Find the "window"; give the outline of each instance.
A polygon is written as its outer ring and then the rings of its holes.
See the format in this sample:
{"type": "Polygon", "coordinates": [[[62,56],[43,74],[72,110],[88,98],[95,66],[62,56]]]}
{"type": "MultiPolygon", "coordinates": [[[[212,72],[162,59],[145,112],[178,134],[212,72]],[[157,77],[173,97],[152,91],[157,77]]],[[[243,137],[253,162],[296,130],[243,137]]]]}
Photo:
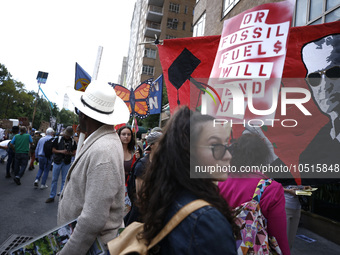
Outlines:
{"type": "Polygon", "coordinates": [[[223,7],[222,18],[229,13],[240,0],[224,0],[223,3],[223,7]]]}
{"type": "Polygon", "coordinates": [[[203,36],[204,35],[205,25],[206,13],[204,13],[199,19],[194,26],[193,31],[193,37],[203,36]]]}
{"type": "Polygon", "coordinates": [[[188,6],[185,6],[184,13],[185,14],[187,14],[188,10],[188,6]]]}
{"type": "Polygon", "coordinates": [[[340,20],[340,8],[338,8],[333,11],[328,13],[325,17],[325,22],[330,22],[338,20],[340,20]]]}
{"type": "Polygon", "coordinates": [[[186,22],[183,22],[182,26],[182,30],[185,30],[186,22]]]}
{"type": "Polygon", "coordinates": [[[155,59],[156,59],[156,50],[148,48],[145,48],[144,53],[144,57],[155,59]]]}
{"type": "Polygon", "coordinates": [[[294,18],[294,26],[299,26],[321,24],[326,22],[330,22],[340,20],[340,4],[339,0],[297,0],[294,18]]]}
{"type": "Polygon", "coordinates": [[[179,19],[172,18],[168,18],[167,23],[167,28],[168,28],[172,29],[177,30],[178,20],[179,19]]]}
{"type": "Polygon", "coordinates": [[[142,73],[145,74],[153,76],[154,74],[154,67],[152,66],[147,65],[143,65],[142,73]]]}
{"type": "Polygon", "coordinates": [[[170,1],[169,7],[169,11],[172,12],[179,13],[180,12],[180,8],[179,4],[171,3],[170,1]]]}
{"type": "Polygon", "coordinates": [[[177,37],[169,35],[166,35],[166,39],[173,39],[177,38],[177,37]]]}

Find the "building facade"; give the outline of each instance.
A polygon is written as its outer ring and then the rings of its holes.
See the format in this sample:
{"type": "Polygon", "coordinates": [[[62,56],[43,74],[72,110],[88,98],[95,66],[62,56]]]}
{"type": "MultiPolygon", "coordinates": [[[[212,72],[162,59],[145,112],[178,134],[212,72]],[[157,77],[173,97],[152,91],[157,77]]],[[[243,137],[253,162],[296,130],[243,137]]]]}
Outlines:
{"type": "MultiPolygon", "coordinates": [[[[246,0],[196,0],[196,3],[193,21],[194,27],[194,32],[193,36],[197,36],[220,35],[222,31],[224,21],[246,10],[262,4],[283,1],[281,0],[256,0],[252,1],[246,0]]],[[[327,22],[330,22],[340,20],[340,0],[296,0],[295,10],[292,24],[295,26],[300,26],[320,24],[327,22]]]]}
{"type": "Polygon", "coordinates": [[[126,84],[127,67],[128,63],[128,59],[127,57],[123,57],[122,66],[121,73],[118,78],[118,84],[123,85],[125,86],[126,84]]]}
{"type": "Polygon", "coordinates": [[[192,37],[193,31],[193,12],[195,4],[195,0],[137,0],[136,3],[130,29],[130,43],[127,63],[126,82],[127,87],[135,87],[149,78],[157,78],[162,74],[162,70],[158,54],[157,47],[154,43],[157,38],[160,42],[164,39],[182,38],[187,37],[192,37]]]}
{"type": "Polygon", "coordinates": [[[69,109],[69,96],[65,93],[63,101],[63,108],[67,110],[69,109]]]}

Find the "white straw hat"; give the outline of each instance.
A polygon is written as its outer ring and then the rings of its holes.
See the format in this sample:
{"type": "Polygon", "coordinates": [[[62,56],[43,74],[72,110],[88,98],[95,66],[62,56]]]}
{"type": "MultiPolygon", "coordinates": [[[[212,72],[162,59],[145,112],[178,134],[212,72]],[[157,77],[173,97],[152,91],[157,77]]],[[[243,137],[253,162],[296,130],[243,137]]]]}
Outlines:
{"type": "Polygon", "coordinates": [[[83,113],[88,116],[100,122],[110,125],[115,125],[124,123],[128,122],[130,114],[129,110],[123,100],[117,96],[114,89],[106,82],[95,80],[90,83],[84,92],[77,91],[72,88],[68,88],[67,94],[74,105],[77,108],[83,113]]]}

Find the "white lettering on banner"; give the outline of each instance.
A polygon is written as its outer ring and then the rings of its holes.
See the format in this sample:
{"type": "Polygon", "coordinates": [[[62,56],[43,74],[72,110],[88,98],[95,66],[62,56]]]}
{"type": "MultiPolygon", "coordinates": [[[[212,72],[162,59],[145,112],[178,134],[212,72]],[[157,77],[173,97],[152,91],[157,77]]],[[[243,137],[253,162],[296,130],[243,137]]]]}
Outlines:
{"type": "Polygon", "coordinates": [[[151,110],[154,109],[158,109],[158,100],[157,96],[153,96],[155,97],[149,97],[149,105],[151,110]]]}
{"type": "Polygon", "coordinates": [[[239,81],[230,82],[215,87],[218,88],[223,88],[223,90],[221,98],[222,104],[220,104],[217,113],[220,116],[233,116],[236,118],[242,118],[244,114],[247,105],[244,99],[248,97],[249,93],[253,96],[251,97],[261,98],[264,96],[265,90],[265,85],[266,79],[259,80],[255,80],[239,81]],[[231,100],[235,97],[240,98],[240,100],[231,100]],[[251,93],[247,90],[250,89],[251,93]]]}
{"type": "Polygon", "coordinates": [[[222,97],[229,98],[233,98],[232,94],[229,90],[229,88],[235,87],[239,87],[242,91],[245,98],[248,97],[247,88],[249,87],[251,88],[251,92],[253,97],[258,97],[260,98],[264,96],[265,90],[265,83],[268,79],[264,79],[258,80],[253,79],[251,80],[245,80],[229,82],[225,83],[221,85],[216,85],[215,88],[223,88],[222,97]]]}
{"type": "Polygon", "coordinates": [[[158,91],[159,91],[159,84],[160,83],[156,82],[152,85],[154,86],[151,86],[151,92],[158,91]]]}
{"type": "MultiPolygon", "coordinates": [[[[291,13],[284,17],[276,18],[278,7],[273,4],[265,6],[263,10],[250,10],[242,14],[238,18],[233,18],[225,22],[217,53],[209,82],[220,93],[221,103],[215,106],[212,101],[205,95],[202,104],[202,110],[210,109],[206,113],[214,116],[229,117],[238,121],[243,119],[250,120],[250,124],[259,123],[258,125],[269,125],[266,123],[274,124],[275,113],[277,108],[281,79],[286,51],[288,34],[290,26],[290,20],[293,14],[293,8],[290,8],[291,13]],[[207,104],[205,109],[203,104],[207,104]]],[[[306,92],[300,90],[293,93],[303,93],[305,98],[299,99],[287,99],[285,93],[281,94],[281,109],[284,114],[288,104],[294,104],[305,114],[309,113],[303,105],[310,98],[306,92]]],[[[298,124],[293,121],[283,121],[280,126],[292,126],[298,124]]]]}
{"type": "Polygon", "coordinates": [[[219,68],[226,67],[234,63],[251,59],[265,58],[279,56],[285,54],[286,40],[277,40],[274,44],[271,40],[267,40],[263,42],[259,42],[241,46],[233,49],[226,52],[221,55],[220,63],[219,68]]]}
{"type": "MultiPolygon", "coordinates": [[[[269,41],[266,43],[274,42],[273,46],[277,40],[285,43],[288,35],[289,27],[289,22],[282,23],[272,25],[262,24],[255,27],[248,27],[237,31],[222,38],[219,47],[219,51],[227,49],[231,47],[242,46],[252,43],[264,42],[269,41]]],[[[274,48],[275,51],[279,48],[274,48]]]]}
{"type": "Polygon", "coordinates": [[[258,23],[263,23],[266,21],[269,11],[270,10],[261,10],[259,11],[250,12],[246,14],[245,14],[243,18],[241,23],[240,28],[256,25],[258,23]]]}
{"type": "Polygon", "coordinates": [[[273,66],[273,63],[265,63],[247,62],[244,62],[240,63],[221,68],[220,78],[269,78],[271,74],[273,66]]]}

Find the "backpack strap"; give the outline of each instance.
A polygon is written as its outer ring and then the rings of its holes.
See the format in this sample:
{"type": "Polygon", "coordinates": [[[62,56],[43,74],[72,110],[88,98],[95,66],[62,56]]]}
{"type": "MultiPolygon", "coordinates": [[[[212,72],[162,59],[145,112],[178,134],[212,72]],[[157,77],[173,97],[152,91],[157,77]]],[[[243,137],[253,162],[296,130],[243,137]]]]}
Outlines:
{"type": "Polygon", "coordinates": [[[148,157],[147,159],[148,156],[143,156],[145,157],[136,158],[136,160],[132,166],[132,167],[129,173],[128,172],[129,177],[130,177],[135,174],[135,167],[137,166],[137,162],[138,164],[142,164],[142,165],[144,168],[147,163],[146,159],[147,161],[148,157]]]}
{"type": "Polygon", "coordinates": [[[259,204],[260,202],[260,200],[265,188],[271,184],[272,180],[273,179],[261,179],[258,183],[258,184],[253,195],[253,197],[252,199],[258,202],[259,204]]]}
{"type": "Polygon", "coordinates": [[[141,158],[137,158],[133,165],[132,166],[130,172],[129,171],[128,175],[131,176],[133,175],[135,171],[134,171],[136,166],[138,162],[141,163],[142,163],[141,158]]]}
{"type": "Polygon", "coordinates": [[[190,214],[198,209],[199,209],[206,206],[210,206],[211,204],[206,201],[199,199],[198,199],[189,203],[180,209],[170,220],[163,228],[156,237],[153,238],[150,243],[148,247],[148,250],[155,246],[158,243],[176,227],[182,221],[190,214]]]}
{"type": "Polygon", "coordinates": [[[74,141],[75,142],[72,136],[71,138],[71,147],[75,146],[74,145],[74,141]]]}

